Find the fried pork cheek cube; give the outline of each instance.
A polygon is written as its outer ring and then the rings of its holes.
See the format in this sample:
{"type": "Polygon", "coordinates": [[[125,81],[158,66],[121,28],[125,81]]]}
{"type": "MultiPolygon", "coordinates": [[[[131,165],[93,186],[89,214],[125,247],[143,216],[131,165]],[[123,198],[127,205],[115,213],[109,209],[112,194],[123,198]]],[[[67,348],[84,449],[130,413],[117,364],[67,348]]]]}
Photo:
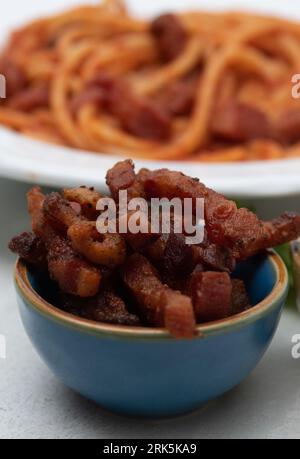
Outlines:
{"type": "Polygon", "coordinates": [[[81,220],[82,218],[76,211],[69,201],[63,198],[61,194],[56,192],[53,192],[46,196],[44,201],[43,208],[44,217],[48,220],[49,224],[56,230],[63,234],[67,233],[69,227],[81,220]]]}
{"type": "Polygon", "coordinates": [[[47,259],[49,272],[53,280],[57,282],[62,291],[77,296],[85,298],[93,297],[98,293],[101,281],[101,271],[89,263],[75,252],[67,240],[60,236],[57,236],[47,243],[48,252],[47,259]]]}
{"type": "Polygon", "coordinates": [[[149,200],[153,197],[173,199],[175,197],[193,199],[194,205],[196,205],[196,198],[204,198],[205,202],[205,215],[206,227],[210,241],[220,246],[232,249],[235,259],[246,259],[258,252],[274,246],[274,242],[279,245],[300,236],[300,216],[295,214],[286,214],[278,220],[270,222],[261,222],[256,215],[247,209],[244,208],[238,209],[235,203],[227,199],[223,196],[208,188],[197,180],[186,176],[178,172],[173,172],[166,169],[151,172],[144,185],[146,194],[149,200]],[[284,227],[284,231],[280,230],[284,227]]]}
{"type": "Polygon", "coordinates": [[[269,222],[264,222],[264,227],[268,236],[269,245],[274,247],[296,239],[299,237],[300,231],[300,216],[293,212],[286,212],[281,216],[269,222]]]}
{"type": "Polygon", "coordinates": [[[180,55],[183,51],[186,45],[188,37],[185,29],[181,23],[179,18],[175,15],[171,14],[165,14],[160,16],[153,21],[151,25],[151,30],[152,34],[156,40],[158,49],[160,53],[162,59],[167,62],[171,61],[180,55]]]}
{"type": "Polygon", "coordinates": [[[190,283],[190,292],[192,299],[197,321],[199,323],[205,323],[220,320],[230,316],[232,312],[232,285],[230,277],[228,273],[212,272],[199,272],[193,274],[190,283]]]}
{"type": "Polygon", "coordinates": [[[11,109],[27,112],[31,112],[35,110],[49,107],[50,97],[50,88],[45,84],[35,87],[26,89],[15,95],[9,100],[8,105],[11,109]]]}
{"type": "Polygon", "coordinates": [[[172,290],[161,282],[155,269],[146,258],[138,254],[133,254],[127,261],[123,269],[123,279],[126,286],[137,302],[139,306],[141,315],[143,315],[148,323],[153,326],[162,327],[166,327],[175,338],[192,338],[195,334],[195,320],[193,308],[190,298],[178,292],[172,290]]]}
{"type": "MultiPolygon", "coordinates": [[[[145,251],[148,247],[154,244],[156,240],[160,238],[160,233],[156,233],[152,230],[151,226],[151,222],[149,219],[149,214],[144,212],[139,213],[139,219],[135,215],[135,211],[130,211],[125,215],[119,215],[118,222],[118,229],[121,236],[131,248],[135,252],[141,252],[145,251]],[[128,229],[131,217],[137,225],[141,226],[141,219],[144,221],[143,225],[144,227],[142,231],[134,232],[127,231],[124,234],[123,229],[121,232],[121,225],[128,229]]],[[[148,212],[150,209],[148,206],[148,212]]]]}
{"type": "Polygon", "coordinates": [[[137,174],[135,171],[135,167],[133,161],[129,159],[118,163],[112,168],[108,172],[106,178],[106,182],[110,190],[112,197],[117,203],[119,200],[119,192],[126,190],[128,194],[128,199],[139,198],[144,198],[146,197],[144,188],[144,184],[148,177],[149,177],[150,171],[146,169],[141,169],[137,174]]]}
{"type": "MultiPolygon", "coordinates": [[[[103,97],[101,107],[118,120],[123,129],[129,133],[141,138],[151,141],[159,141],[168,140],[171,134],[172,130],[171,120],[167,113],[152,99],[138,95],[134,92],[129,84],[120,78],[101,73],[88,82],[87,90],[90,91],[90,88],[96,88],[102,90],[103,97]]],[[[97,103],[99,99],[99,95],[95,93],[97,103]]]]}
{"type": "Polygon", "coordinates": [[[103,323],[128,326],[140,326],[141,324],[140,319],[136,315],[129,312],[124,301],[116,294],[112,291],[101,291],[97,296],[88,299],[84,299],[62,293],[60,298],[61,306],[65,311],[84,318],[90,320],[103,323]]]}
{"type": "Polygon", "coordinates": [[[238,314],[247,310],[251,308],[251,305],[244,281],[243,281],[239,279],[232,279],[232,292],[231,307],[232,309],[231,314],[234,315],[238,314]]]}
{"type": "Polygon", "coordinates": [[[117,163],[113,168],[108,171],[106,178],[106,182],[110,190],[112,197],[117,203],[119,199],[119,191],[123,190],[127,190],[134,184],[136,176],[134,168],[133,160],[125,160],[125,161],[117,163]]]}
{"type": "Polygon", "coordinates": [[[236,261],[231,250],[225,247],[221,247],[215,244],[209,244],[206,246],[194,246],[192,250],[194,258],[198,263],[202,263],[207,269],[215,271],[222,271],[230,273],[233,272],[236,266],[236,261]]]}
{"type": "Polygon", "coordinates": [[[159,93],[157,97],[157,101],[164,110],[172,117],[189,116],[193,109],[196,100],[197,90],[199,82],[197,78],[190,77],[170,84],[168,88],[164,88],[163,92],[159,93]]]}
{"type": "Polygon", "coordinates": [[[21,259],[30,264],[42,267],[46,266],[46,259],[47,253],[46,248],[43,242],[39,237],[34,234],[30,232],[25,232],[20,235],[12,239],[9,244],[9,249],[14,253],[18,255],[21,259]]]}
{"type": "Polygon", "coordinates": [[[171,276],[177,276],[181,274],[185,274],[191,273],[194,267],[193,255],[193,251],[192,247],[186,244],[185,237],[184,235],[171,233],[167,241],[162,260],[163,270],[171,276]]]}
{"type": "Polygon", "coordinates": [[[45,199],[45,196],[42,191],[40,187],[33,187],[27,194],[28,211],[31,218],[31,224],[34,234],[41,238],[45,243],[45,220],[43,212],[43,207],[45,199]]]}
{"type": "Polygon", "coordinates": [[[221,105],[215,113],[212,128],[213,132],[220,137],[236,142],[245,142],[259,138],[270,138],[272,134],[271,128],[271,124],[266,114],[256,108],[233,101],[230,101],[221,105]]]}
{"type": "Polygon", "coordinates": [[[99,211],[97,211],[97,203],[103,196],[99,193],[93,188],[89,188],[84,186],[78,188],[68,189],[63,189],[63,197],[71,203],[78,203],[80,211],[87,219],[92,220],[96,220],[99,215],[99,211]]]}

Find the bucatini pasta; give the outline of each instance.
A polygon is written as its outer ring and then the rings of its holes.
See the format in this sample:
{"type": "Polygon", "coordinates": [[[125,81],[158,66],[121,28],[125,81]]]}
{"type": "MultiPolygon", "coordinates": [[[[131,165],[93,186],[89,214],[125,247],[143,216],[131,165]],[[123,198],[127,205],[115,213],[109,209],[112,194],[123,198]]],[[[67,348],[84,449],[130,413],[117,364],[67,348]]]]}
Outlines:
{"type": "Polygon", "coordinates": [[[239,161],[291,157],[300,155],[300,98],[292,98],[292,77],[300,71],[300,25],[286,20],[236,12],[224,13],[188,12],[177,14],[166,14],[151,21],[138,20],[131,16],[122,1],[107,0],[96,6],[83,6],[52,17],[37,20],[13,33],[0,58],[0,73],[6,77],[7,98],[0,103],[0,123],[24,134],[45,141],[96,152],[151,159],[194,161],[239,161]]]}

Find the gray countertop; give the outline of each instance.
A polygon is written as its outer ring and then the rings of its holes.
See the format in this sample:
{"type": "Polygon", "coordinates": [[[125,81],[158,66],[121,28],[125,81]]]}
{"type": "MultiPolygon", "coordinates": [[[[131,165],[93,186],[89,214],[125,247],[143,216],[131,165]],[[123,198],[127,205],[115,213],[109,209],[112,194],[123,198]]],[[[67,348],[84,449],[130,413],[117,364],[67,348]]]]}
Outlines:
{"type": "MultiPolygon", "coordinates": [[[[156,439],[163,438],[300,438],[300,360],[293,359],[291,353],[293,335],[300,334],[300,318],[295,309],[286,309],[278,331],[270,349],[258,367],[241,386],[189,416],[161,421],[134,420],[110,414],[66,388],[55,379],[36,354],[24,331],[18,315],[12,278],[14,257],[10,255],[6,247],[10,236],[18,233],[28,227],[24,195],[29,186],[1,179],[0,184],[0,208],[1,212],[0,239],[0,334],[5,336],[7,351],[6,361],[0,358],[0,438],[105,438],[109,439],[132,438],[156,439]]],[[[266,217],[287,209],[300,211],[299,197],[272,201],[265,200],[257,204],[257,209],[266,217]]]]}

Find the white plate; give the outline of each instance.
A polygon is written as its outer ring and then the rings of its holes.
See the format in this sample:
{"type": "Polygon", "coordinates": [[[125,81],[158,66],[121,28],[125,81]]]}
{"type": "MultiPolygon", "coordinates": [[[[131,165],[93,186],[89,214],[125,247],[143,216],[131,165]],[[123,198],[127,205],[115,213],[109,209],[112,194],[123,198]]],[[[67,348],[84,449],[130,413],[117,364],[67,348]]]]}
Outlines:
{"type": "MultiPolygon", "coordinates": [[[[54,146],[32,140],[2,127],[0,127],[0,176],[31,182],[55,186],[93,185],[100,188],[104,186],[106,170],[116,162],[117,158],[107,155],[95,154],[63,147],[54,146]]],[[[285,195],[300,193],[300,159],[243,163],[217,164],[195,163],[174,163],[154,161],[136,161],[137,167],[148,167],[152,168],[167,167],[183,171],[188,174],[199,178],[209,186],[214,188],[223,193],[238,197],[261,197],[285,195]]],[[[128,0],[128,4],[133,12],[141,16],[154,15],[167,10],[196,8],[201,9],[244,9],[283,16],[300,20],[300,12],[299,5],[293,0],[286,0],[282,2],[250,0],[154,0],[147,2],[140,0],[128,0]]],[[[45,0],[41,2],[34,0],[27,0],[23,2],[19,0],[11,0],[5,5],[3,13],[0,17],[0,29],[2,34],[6,33],[12,28],[27,20],[78,4],[85,3],[81,0],[45,0]]]]}

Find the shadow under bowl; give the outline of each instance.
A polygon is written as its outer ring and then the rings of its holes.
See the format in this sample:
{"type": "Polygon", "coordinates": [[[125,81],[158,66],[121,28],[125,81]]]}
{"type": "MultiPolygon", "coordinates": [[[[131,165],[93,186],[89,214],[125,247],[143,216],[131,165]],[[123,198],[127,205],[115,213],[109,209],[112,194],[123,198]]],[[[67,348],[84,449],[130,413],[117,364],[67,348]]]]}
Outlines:
{"type": "Polygon", "coordinates": [[[224,320],[203,325],[197,327],[198,334],[193,340],[175,340],[163,329],[125,327],[102,324],[85,320],[61,311],[50,303],[51,294],[36,274],[32,273],[21,260],[16,263],[15,277],[18,301],[24,327],[34,346],[46,364],[59,379],[72,389],[109,410],[127,415],[156,418],[183,414],[193,410],[232,389],[244,380],[256,366],[266,351],[275,333],[288,292],[288,275],[284,263],[274,250],[239,264],[235,276],[245,280],[253,308],[243,313],[224,320]]]}

